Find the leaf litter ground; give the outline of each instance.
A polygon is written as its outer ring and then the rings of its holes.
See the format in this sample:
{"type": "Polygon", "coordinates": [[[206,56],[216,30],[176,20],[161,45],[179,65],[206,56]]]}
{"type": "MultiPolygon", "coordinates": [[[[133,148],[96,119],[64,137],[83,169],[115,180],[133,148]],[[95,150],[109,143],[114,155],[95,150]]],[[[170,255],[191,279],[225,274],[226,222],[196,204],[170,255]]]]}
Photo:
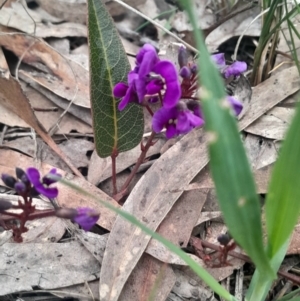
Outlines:
{"type": "MultiPolygon", "coordinates": [[[[54,165],[69,180],[92,192],[100,198],[119,206],[111,197],[112,187],[110,175],[111,159],[99,158],[93,148],[92,120],[90,112],[87,45],[86,40],[87,34],[85,16],[86,5],[79,0],[72,3],[56,2],[52,7],[49,0],[28,1],[27,10],[17,1],[8,1],[0,12],[1,33],[0,38],[0,66],[1,70],[0,91],[0,172],[12,173],[16,166],[23,167],[36,166],[47,172],[54,165]],[[31,127],[43,139],[37,138],[31,127]],[[18,77],[19,83],[12,77],[18,77]]],[[[1,228],[0,245],[1,274],[6,275],[0,279],[3,301],[9,294],[14,301],[19,297],[29,300],[43,298],[45,291],[57,296],[72,296],[80,301],[85,298],[107,300],[148,300],[149,296],[154,300],[216,299],[211,292],[185,265],[180,258],[171,253],[163,246],[97,203],[66,187],[61,187],[57,202],[61,206],[75,207],[81,205],[94,207],[100,209],[101,217],[92,232],[85,233],[70,223],[54,218],[48,218],[31,222],[24,245],[12,244],[11,233],[1,228]]],[[[185,250],[215,277],[237,295],[242,294],[253,272],[252,265],[237,257],[241,252],[237,247],[235,256],[230,257],[230,265],[222,267],[213,267],[205,261],[205,256],[216,257],[211,249],[193,249],[190,243],[191,236],[200,238],[218,247],[217,236],[226,231],[216,200],[213,183],[207,167],[206,138],[201,128],[181,138],[168,141],[158,134],[156,145],[149,152],[147,161],[134,180],[124,207],[154,230],[185,250]]],[[[276,70],[269,79],[252,89],[248,86],[246,78],[228,88],[244,102],[244,111],[239,123],[257,186],[257,191],[263,198],[266,193],[272,165],[276,160],[281,141],[290,122],[300,85],[297,69],[285,58],[278,55],[276,65],[284,61],[284,66],[276,70]]],[[[230,13],[228,6],[220,15],[217,1],[199,1],[198,12],[201,27],[207,35],[206,43],[211,51],[220,50],[230,58],[236,43],[235,37],[243,33],[247,35],[239,49],[238,56],[250,65],[256,39],[260,33],[259,20],[247,29],[248,24],[258,15],[257,7],[250,7],[216,26],[217,19],[230,13]]],[[[124,46],[128,54],[135,54],[141,44],[151,41],[165,57],[176,59],[176,47],[172,46],[175,41],[151,24],[138,32],[134,31],[145,21],[113,2],[108,2],[107,6],[123,39],[124,46]]],[[[165,1],[141,0],[128,0],[127,3],[153,19],[160,12],[171,10],[165,18],[157,21],[163,25],[167,23],[189,43],[193,44],[191,31],[182,13],[165,1]]],[[[117,180],[120,187],[139,154],[139,146],[120,155],[117,180]]],[[[297,270],[299,260],[290,254],[299,254],[299,230],[296,226],[282,272],[287,272],[291,269],[297,270]]],[[[290,289],[288,279],[284,277],[273,290],[274,295],[290,289]]],[[[1,185],[1,198],[13,198],[10,191],[1,185]]],[[[151,130],[150,120],[146,118],[145,137],[151,130]]],[[[278,50],[288,51],[282,38],[278,50]]],[[[38,209],[48,204],[42,200],[36,200],[38,209]]]]}

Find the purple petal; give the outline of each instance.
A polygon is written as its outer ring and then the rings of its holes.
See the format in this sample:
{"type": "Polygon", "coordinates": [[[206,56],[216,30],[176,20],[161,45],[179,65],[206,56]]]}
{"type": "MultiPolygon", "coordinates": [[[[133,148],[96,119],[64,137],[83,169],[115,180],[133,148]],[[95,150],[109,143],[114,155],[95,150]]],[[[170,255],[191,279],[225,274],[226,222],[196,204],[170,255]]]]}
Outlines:
{"type": "Polygon", "coordinates": [[[117,83],[114,87],[113,91],[113,95],[118,98],[124,97],[125,96],[128,89],[128,85],[125,84],[125,83],[119,82],[121,83],[117,83]]]}
{"type": "Polygon", "coordinates": [[[156,94],[160,91],[162,90],[163,86],[163,84],[161,80],[157,79],[155,80],[153,80],[148,83],[146,87],[146,92],[148,95],[152,95],[156,94]]]}
{"type": "Polygon", "coordinates": [[[227,96],[227,99],[231,105],[234,110],[236,115],[239,115],[241,112],[243,108],[243,107],[242,103],[235,98],[231,96],[227,96]]]}
{"type": "Polygon", "coordinates": [[[154,72],[161,75],[165,80],[166,86],[166,91],[164,96],[163,103],[164,107],[169,108],[171,108],[175,106],[179,100],[181,95],[181,88],[180,83],[178,79],[177,71],[175,66],[172,62],[168,61],[160,61],[154,66],[153,71],[154,72]]]}
{"type": "Polygon", "coordinates": [[[175,124],[169,124],[166,129],[166,135],[167,139],[170,139],[177,135],[177,132],[175,124]]]}
{"type": "Polygon", "coordinates": [[[135,80],[139,78],[139,76],[137,72],[138,71],[133,70],[129,72],[128,75],[128,84],[129,86],[133,84],[134,84],[135,80]]]}
{"type": "Polygon", "coordinates": [[[138,98],[138,102],[141,103],[143,102],[144,98],[147,93],[146,88],[146,79],[144,78],[138,78],[135,82],[136,93],[137,93],[138,98]]]}
{"type": "Polygon", "coordinates": [[[35,189],[41,194],[47,197],[48,198],[54,198],[58,196],[58,189],[55,187],[46,187],[42,185],[39,187],[35,186],[35,189]]]}
{"type": "Polygon", "coordinates": [[[118,109],[121,111],[126,107],[129,102],[133,102],[137,100],[137,98],[135,90],[134,85],[130,85],[126,93],[126,94],[120,102],[118,106],[118,109]]]}
{"type": "Polygon", "coordinates": [[[164,127],[169,125],[169,121],[171,120],[171,121],[177,118],[177,113],[178,115],[177,109],[176,107],[169,109],[162,107],[162,108],[155,112],[152,119],[152,124],[153,130],[157,133],[161,132],[161,131],[164,127]]]}
{"type": "Polygon", "coordinates": [[[211,56],[212,60],[216,63],[218,67],[225,67],[226,64],[225,59],[224,53],[218,53],[220,54],[215,54],[211,56]]]}
{"type": "Polygon", "coordinates": [[[204,124],[204,120],[197,116],[192,113],[191,111],[187,110],[182,112],[178,115],[177,128],[178,134],[185,134],[192,130],[194,128],[200,126],[204,124]]]}
{"type": "Polygon", "coordinates": [[[229,78],[231,76],[239,76],[239,75],[247,70],[247,64],[244,62],[241,61],[237,61],[235,62],[226,68],[223,72],[225,78],[229,78]]]}
{"type": "Polygon", "coordinates": [[[190,129],[190,125],[188,119],[187,113],[185,111],[181,111],[183,112],[180,112],[177,121],[176,128],[178,132],[179,133],[183,134],[188,132],[190,129]]]}
{"type": "Polygon", "coordinates": [[[40,174],[38,170],[35,168],[32,167],[28,168],[26,173],[29,180],[32,184],[33,185],[37,184],[39,183],[40,185],[40,174]]]}
{"type": "Polygon", "coordinates": [[[188,117],[190,124],[193,128],[201,126],[204,124],[204,120],[198,116],[197,116],[194,114],[190,112],[188,115],[188,117]]]}
{"type": "Polygon", "coordinates": [[[62,177],[61,175],[57,173],[55,168],[51,169],[49,173],[43,177],[42,182],[44,184],[48,186],[52,184],[57,182],[58,180],[57,178],[61,178],[62,177]],[[56,177],[56,179],[54,178],[53,177],[53,176],[56,177]]]}
{"type": "Polygon", "coordinates": [[[58,189],[54,187],[46,187],[41,183],[40,179],[40,175],[39,171],[35,168],[31,168],[28,168],[26,173],[29,180],[34,187],[36,191],[45,196],[49,198],[53,198],[57,197],[58,193],[58,189]]]}
{"type": "Polygon", "coordinates": [[[140,53],[138,54],[137,59],[137,60],[140,64],[138,74],[140,78],[143,78],[147,76],[152,70],[152,69],[159,59],[156,51],[154,47],[149,44],[146,44],[142,49],[142,54],[140,53]]]}
{"type": "Polygon", "coordinates": [[[73,221],[80,225],[85,231],[89,231],[96,223],[99,218],[100,214],[99,214],[91,208],[84,207],[82,208],[77,208],[77,214],[73,219],[73,221]]]}
{"type": "Polygon", "coordinates": [[[157,62],[159,59],[156,50],[151,44],[145,44],[140,50],[138,54],[136,55],[136,59],[139,66],[143,61],[145,56],[145,55],[151,53],[157,57],[157,62]]]}

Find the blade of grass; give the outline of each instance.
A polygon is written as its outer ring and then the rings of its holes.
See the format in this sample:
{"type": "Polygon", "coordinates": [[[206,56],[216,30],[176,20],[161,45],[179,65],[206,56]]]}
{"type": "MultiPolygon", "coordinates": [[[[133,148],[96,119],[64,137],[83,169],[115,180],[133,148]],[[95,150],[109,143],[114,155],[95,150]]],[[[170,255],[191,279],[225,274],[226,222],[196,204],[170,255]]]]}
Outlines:
{"type": "Polygon", "coordinates": [[[298,137],[300,130],[300,106],[298,105],[295,116],[287,133],[286,138],[281,149],[280,154],[273,171],[266,203],[266,211],[265,209],[268,239],[267,252],[270,259],[274,256],[289,237],[298,219],[300,210],[300,164],[299,160],[300,148],[300,140],[298,137]]]}
{"type": "MultiPolygon", "coordinates": [[[[203,101],[201,104],[204,112],[206,127],[211,142],[209,145],[210,161],[210,165],[217,192],[218,199],[227,225],[232,236],[251,258],[259,270],[267,279],[272,279],[276,277],[270,265],[264,249],[262,237],[262,230],[260,214],[260,206],[251,172],[238,130],[236,122],[230,112],[227,101],[225,97],[225,90],[218,71],[213,64],[204,42],[202,33],[198,30],[194,30],[196,44],[200,52],[198,63],[201,85],[204,92],[200,95],[203,101]]],[[[181,0],[182,5],[184,6],[189,16],[193,28],[197,28],[196,17],[194,13],[195,10],[190,1],[185,1],[181,0]]]]}

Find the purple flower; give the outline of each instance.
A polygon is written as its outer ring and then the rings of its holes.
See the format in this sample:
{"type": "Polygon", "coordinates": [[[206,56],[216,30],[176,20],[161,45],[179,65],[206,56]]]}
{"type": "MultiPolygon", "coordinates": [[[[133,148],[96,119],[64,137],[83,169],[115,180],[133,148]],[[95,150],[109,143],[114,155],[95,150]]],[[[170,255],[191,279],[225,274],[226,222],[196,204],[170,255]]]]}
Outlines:
{"type": "Polygon", "coordinates": [[[77,214],[72,220],[81,226],[85,231],[89,231],[96,223],[98,220],[100,216],[101,215],[94,210],[90,208],[86,207],[81,207],[83,208],[77,208],[77,214]]]}
{"type": "Polygon", "coordinates": [[[55,187],[49,187],[49,186],[57,181],[56,179],[52,178],[53,176],[60,177],[62,176],[56,172],[56,169],[52,169],[48,174],[41,179],[41,177],[39,172],[36,168],[30,167],[32,168],[28,168],[26,173],[29,180],[34,187],[36,191],[45,196],[49,198],[55,198],[58,194],[58,189],[55,187]]]}
{"type": "Polygon", "coordinates": [[[158,134],[165,126],[166,130],[166,136],[168,139],[180,134],[185,134],[189,132],[194,128],[203,125],[205,121],[201,117],[199,108],[192,111],[188,109],[184,103],[182,105],[178,105],[170,109],[163,107],[156,112],[153,117],[152,124],[153,130],[158,134]]]}
{"type": "Polygon", "coordinates": [[[135,83],[138,77],[137,73],[133,71],[130,71],[128,75],[128,86],[124,83],[120,83],[116,84],[114,88],[113,93],[115,97],[119,98],[123,97],[121,101],[118,106],[118,108],[120,111],[124,109],[129,102],[138,102],[138,97],[137,95],[135,83]]]}
{"type": "Polygon", "coordinates": [[[242,103],[235,98],[231,96],[227,96],[227,99],[231,105],[234,110],[235,114],[238,116],[241,112],[243,108],[243,107],[242,103]]]}
{"type": "Polygon", "coordinates": [[[239,61],[237,61],[232,64],[224,69],[223,72],[225,78],[229,78],[231,76],[237,76],[241,75],[241,73],[245,72],[247,69],[247,64],[245,62],[239,61]]]}
{"type": "Polygon", "coordinates": [[[221,68],[226,66],[225,58],[224,53],[217,53],[219,54],[215,54],[211,56],[212,59],[218,67],[222,67],[221,68]]]}
{"type": "Polygon", "coordinates": [[[119,83],[115,85],[113,92],[114,96],[122,99],[118,106],[118,110],[123,110],[129,102],[133,102],[142,103],[146,95],[156,95],[164,89],[165,90],[163,102],[166,107],[172,107],[178,102],[181,95],[181,89],[175,65],[171,62],[167,61],[160,61],[155,49],[151,44],[145,44],[137,55],[136,60],[136,67],[128,75],[128,85],[124,83],[119,83]]]}

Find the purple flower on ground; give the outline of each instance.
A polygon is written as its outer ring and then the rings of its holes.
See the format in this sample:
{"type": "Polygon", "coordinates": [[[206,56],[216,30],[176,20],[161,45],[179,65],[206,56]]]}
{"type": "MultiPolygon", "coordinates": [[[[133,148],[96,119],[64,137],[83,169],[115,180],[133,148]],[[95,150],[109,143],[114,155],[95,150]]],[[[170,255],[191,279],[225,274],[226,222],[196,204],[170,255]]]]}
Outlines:
{"type": "Polygon", "coordinates": [[[231,105],[234,110],[235,114],[238,116],[241,112],[243,108],[243,107],[242,103],[232,96],[227,96],[227,99],[231,105]]]}
{"type": "Polygon", "coordinates": [[[142,103],[146,95],[154,95],[165,89],[165,93],[163,99],[164,106],[170,107],[174,106],[178,101],[181,95],[181,89],[177,74],[177,71],[174,64],[169,61],[160,61],[158,56],[154,47],[149,44],[145,44],[137,55],[136,60],[136,67],[128,75],[128,85],[124,83],[119,83],[115,85],[113,92],[114,96],[122,99],[118,106],[119,110],[123,110],[129,102],[133,102],[142,103]]]}
{"type": "Polygon", "coordinates": [[[231,76],[237,76],[241,75],[241,73],[245,72],[247,69],[247,64],[245,62],[239,61],[237,61],[232,64],[224,69],[223,72],[225,78],[229,78],[231,76]]]}
{"type": "Polygon", "coordinates": [[[190,110],[183,103],[183,108],[179,105],[169,109],[163,107],[156,112],[153,117],[152,124],[153,130],[158,134],[165,126],[166,130],[166,137],[169,139],[177,135],[181,134],[185,134],[189,132],[194,128],[200,126],[204,124],[204,120],[200,117],[200,110],[196,109],[192,111],[190,110]]]}
{"type": "Polygon", "coordinates": [[[213,54],[211,57],[213,61],[214,62],[215,62],[217,66],[222,68],[226,66],[225,57],[224,53],[219,53],[217,54],[213,54]]]}
{"type": "Polygon", "coordinates": [[[81,226],[85,231],[89,231],[96,223],[98,220],[100,216],[101,215],[94,210],[90,208],[86,207],[81,207],[83,208],[77,208],[77,214],[72,220],[81,226]]]}
{"type": "Polygon", "coordinates": [[[52,176],[61,177],[61,175],[56,172],[56,169],[52,169],[48,174],[41,179],[41,177],[39,172],[36,168],[30,167],[32,168],[28,168],[26,174],[29,180],[34,187],[36,191],[45,196],[49,198],[53,198],[57,197],[58,193],[58,189],[55,187],[48,187],[52,184],[57,182],[57,180],[52,178],[52,176]]]}

